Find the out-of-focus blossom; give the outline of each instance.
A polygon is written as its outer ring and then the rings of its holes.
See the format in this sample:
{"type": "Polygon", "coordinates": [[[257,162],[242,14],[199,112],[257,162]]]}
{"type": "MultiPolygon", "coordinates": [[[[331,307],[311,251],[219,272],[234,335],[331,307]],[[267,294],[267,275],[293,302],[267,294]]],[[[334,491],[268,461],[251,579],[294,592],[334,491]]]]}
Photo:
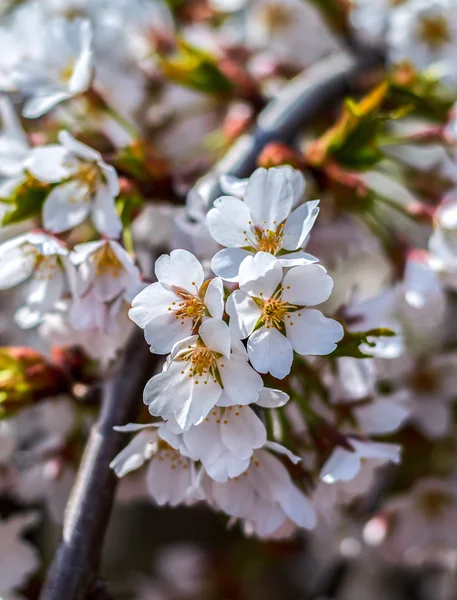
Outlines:
{"type": "Polygon", "coordinates": [[[8,519],[0,520],[0,547],[2,555],[2,560],[0,566],[0,597],[10,598],[9,594],[13,592],[26,583],[28,579],[39,567],[40,563],[37,551],[32,544],[21,537],[25,531],[34,526],[38,520],[38,515],[32,512],[14,516],[8,519]]]}
{"type": "Polygon", "coordinates": [[[63,19],[50,20],[46,27],[39,53],[34,57],[23,61],[17,65],[13,73],[13,79],[19,90],[29,97],[23,109],[23,116],[31,118],[35,118],[43,115],[59,103],[87,90],[91,82],[92,76],[92,29],[89,21],[77,19],[73,21],[67,21],[63,19]]]}
{"type": "Polygon", "coordinates": [[[46,183],[56,184],[46,198],[43,208],[43,221],[46,229],[54,233],[59,233],[77,226],[90,216],[94,225],[100,233],[115,238],[119,236],[122,228],[120,220],[116,213],[114,201],[119,192],[119,182],[115,169],[104,162],[100,153],[73,138],[69,132],[62,130],[59,134],[59,145],[51,145],[37,148],[27,162],[26,167],[37,179],[46,183]]]}
{"type": "Polygon", "coordinates": [[[109,240],[101,240],[78,245],[72,250],[71,259],[76,268],[73,293],[74,297],[70,310],[70,323],[75,329],[86,330],[98,329],[109,334],[114,333],[117,329],[117,318],[125,303],[130,300],[141,287],[141,282],[139,270],[130,256],[117,241],[109,240]]]}
{"type": "Polygon", "coordinates": [[[16,312],[16,320],[19,326],[26,328],[33,327],[40,323],[46,313],[52,310],[65,293],[70,293],[70,281],[73,276],[72,266],[68,257],[69,253],[66,247],[57,239],[47,234],[36,232],[30,232],[12,239],[0,245],[0,289],[8,289],[30,279],[28,294],[25,305],[16,312]]]}
{"type": "Polygon", "coordinates": [[[310,3],[299,0],[254,0],[248,11],[246,27],[246,40],[248,45],[256,49],[261,50],[280,63],[298,68],[308,66],[320,58],[340,49],[337,41],[326,26],[317,10],[310,3]]]}
{"type": "MultiPolygon", "coordinates": [[[[207,478],[202,483],[206,500],[211,505],[231,516],[242,521],[246,530],[260,537],[274,537],[278,530],[293,532],[296,527],[311,529],[316,525],[316,517],[313,507],[308,499],[299,488],[295,486],[285,466],[270,452],[264,449],[254,451],[249,468],[240,476],[230,479],[225,483],[220,483],[207,478]]],[[[275,449],[281,452],[281,446],[275,449]]],[[[295,462],[300,459],[293,457],[295,462]]]]}

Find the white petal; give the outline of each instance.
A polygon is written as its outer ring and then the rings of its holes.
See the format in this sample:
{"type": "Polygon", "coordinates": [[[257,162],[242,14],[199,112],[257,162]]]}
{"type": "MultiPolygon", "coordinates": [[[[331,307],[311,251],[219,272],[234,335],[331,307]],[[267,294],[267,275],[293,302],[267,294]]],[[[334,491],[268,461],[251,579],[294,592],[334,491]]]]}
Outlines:
{"type": "Polygon", "coordinates": [[[81,42],[81,51],[77,61],[74,67],[72,75],[68,83],[68,86],[72,94],[78,94],[86,90],[89,86],[91,81],[93,64],[92,39],[92,27],[90,22],[86,19],[82,19],[79,23],[80,27],[79,35],[81,42]]]}
{"type": "Polygon", "coordinates": [[[100,184],[97,189],[93,201],[91,213],[92,222],[99,232],[111,238],[118,238],[122,230],[122,224],[120,219],[116,212],[115,203],[114,199],[108,187],[104,184],[100,184]]]}
{"type": "Polygon", "coordinates": [[[131,472],[141,467],[145,462],[151,458],[157,439],[157,431],[146,431],[141,432],[133,438],[129,444],[111,461],[110,468],[113,469],[118,477],[122,477],[131,472]]]}
{"type": "Polygon", "coordinates": [[[226,304],[226,311],[230,318],[230,327],[234,327],[240,339],[244,339],[250,335],[253,331],[257,322],[261,315],[261,310],[251,297],[245,292],[240,290],[236,290],[228,297],[226,304]]]}
{"type": "Polygon", "coordinates": [[[26,101],[22,110],[22,113],[24,117],[32,119],[42,116],[61,102],[71,98],[71,94],[67,91],[60,91],[52,92],[50,91],[41,95],[37,95],[31,98],[26,101]]]}
{"type": "Polygon", "coordinates": [[[298,526],[307,529],[314,529],[317,523],[317,516],[315,510],[310,501],[295,485],[292,485],[288,495],[280,501],[280,505],[288,517],[290,519],[298,526]]]}
{"type": "Polygon", "coordinates": [[[137,432],[146,429],[156,428],[160,426],[160,423],[151,423],[143,424],[133,423],[129,423],[122,426],[115,426],[112,428],[116,431],[123,433],[128,433],[137,432]]]}
{"type": "Polygon", "coordinates": [[[335,350],[337,342],[343,338],[344,332],[343,328],[340,323],[332,319],[325,317],[320,311],[313,309],[302,309],[289,314],[291,319],[285,319],[287,337],[296,352],[302,355],[325,355],[329,354],[335,350]]]}
{"type": "MultiPolygon", "coordinates": [[[[15,246],[8,242],[0,246],[0,289],[8,289],[22,282],[26,279],[31,276],[34,267],[35,257],[33,254],[24,252],[24,248],[20,246],[15,246]]],[[[19,243],[22,238],[19,238],[19,243]]]]}
{"type": "Polygon", "coordinates": [[[68,157],[68,151],[62,146],[55,144],[49,145],[32,149],[27,159],[24,163],[24,168],[32,174],[37,179],[46,183],[57,183],[69,177],[73,174],[74,170],[77,165],[65,164],[68,157]]]}
{"type": "Polygon", "coordinates": [[[268,388],[263,388],[260,393],[257,405],[266,408],[279,408],[283,406],[287,403],[289,399],[289,395],[282,391],[274,389],[268,388]]]}
{"type": "Polygon", "coordinates": [[[82,159],[86,161],[95,162],[101,161],[102,158],[100,153],[83,143],[78,141],[71,135],[69,131],[61,130],[58,135],[58,140],[68,151],[82,159]]]}
{"type": "Polygon", "coordinates": [[[275,231],[280,224],[287,218],[292,208],[294,197],[294,193],[291,185],[285,172],[279,168],[274,168],[268,169],[258,168],[251,176],[248,182],[244,198],[244,202],[247,206],[253,218],[254,224],[264,229],[275,231]]]}
{"type": "Polygon", "coordinates": [[[238,281],[239,268],[244,259],[251,254],[249,251],[239,248],[224,248],[215,254],[211,262],[211,268],[213,272],[224,280],[232,282],[238,281]]]}
{"type": "Polygon", "coordinates": [[[222,175],[219,180],[220,186],[224,194],[242,199],[244,196],[248,181],[248,179],[238,179],[237,177],[230,175],[222,175]]]}
{"type": "Polygon", "coordinates": [[[271,450],[276,453],[280,454],[287,457],[293,464],[298,464],[302,459],[298,456],[292,453],[289,449],[282,445],[276,442],[271,441],[267,441],[264,446],[264,448],[271,450]]]}
{"type": "Polygon", "coordinates": [[[400,457],[402,448],[400,445],[387,443],[368,441],[363,441],[351,438],[350,442],[360,456],[364,458],[373,458],[396,463],[400,462],[400,457]]]}
{"type": "Polygon", "coordinates": [[[199,329],[199,335],[205,344],[209,349],[221,354],[228,359],[230,358],[230,350],[231,346],[230,331],[228,325],[220,319],[211,319],[204,320],[199,329]]]}
{"type": "Polygon", "coordinates": [[[240,267],[239,276],[239,283],[240,289],[257,298],[262,298],[267,299],[271,297],[282,280],[283,272],[282,268],[278,260],[269,253],[260,252],[253,256],[249,256],[243,260],[240,267]]]}
{"type": "Polygon", "coordinates": [[[319,200],[310,201],[300,206],[291,213],[285,224],[283,234],[282,247],[291,251],[296,250],[302,247],[314,224],[319,213],[319,200]]]}
{"type": "Polygon", "coordinates": [[[326,483],[330,484],[339,481],[350,481],[356,476],[360,468],[360,456],[355,452],[350,451],[340,447],[337,447],[333,452],[322,468],[320,474],[320,478],[326,483]]]}
{"type": "Polygon", "coordinates": [[[205,295],[204,303],[210,314],[214,318],[218,319],[222,319],[224,311],[224,290],[222,281],[218,276],[209,282],[205,295]]]}
{"type": "Polygon", "coordinates": [[[210,478],[219,483],[224,483],[232,478],[237,477],[245,471],[249,467],[250,459],[241,459],[230,452],[227,451],[216,459],[214,462],[205,464],[205,470],[210,478]]]}
{"type": "Polygon", "coordinates": [[[224,396],[230,399],[232,405],[240,404],[245,405],[253,403],[257,401],[259,393],[263,386],[263,381],[261,377],[248,363],[241,359],[232,355],[232,358],[228,361],[222,358],[218,360],[219,371],[224,388],[224,396]]]}
{"type": "Polygon", "coordinates": [[[250,336],[247,346],[249,358],[252,364],[257,371],[261,373],[266,373],[270,372],[275,378],[282,379],[290,373],[293,359],[293,349],[290,341],[276,329],[269,329],[262,327],[250,336]]]}
{"type": "Polygon", "coordinates": [[[240,248],[250,246],[255,239],[251,224],[252,218],[248,208],[245,203],[235,197],[225,196],[217,199],[214,203],[214,207],[209,212],[207,218],[208,227],[211,235],[217,242],[223,246],[240,248]]]}
{"type": "Polygon", "coordinates": [[[355,409],[355,415],[364,433],[369,434],[381,434],[390,433],[396,431],[409,415],[409,409],[404,405],[396,401],[392,401],[388,399],[379,399],[369,404],[361,406],[355,409]]]}
{"type": "Polygon", "coordinates": [[[151,352],[158,354],[165,354],[170,352],[175,344],[190,336],[192,332],[192,319],[187,319],[183,322],[180,318],[176,318],[173,312],[165,312],[157,315],[148,321],[144,328],[144,334],[146,340],[150,346],[151,352]]]}
{"type": "Polygon", "coordinates": [[[189,396],[192,389],[193,381],[186,376],[180,376],[181,365],[174,364],[165,372],[159,373],[149,380],[144,389],[143,398],[144,403],[149,406],[149,412],[154,416],[159,416],[163,418],[173,414],[186,400],[189,396]]]}
{"type": "Polygon", "coordinates": [[[221,421],[220,428],[220,433],[222,441],[227,449],[239,458],[244,459],[250,458],[254,449],[262,447],[266,441],[266,429],[262,422],[252,409],[247,406],[236,406],[230,409],[226,409],[221,421]]]}
{"type": "Polygon", "coordinates": [[[329,297],[333,289],[333,280],[322,266],[317,264],[311,264],[292,268],[284,277],[283,284],[284,289],[281,297],[282,301],[298,306],[313,306],[325,302],[329,297]]]}
{"type": "Polygon", "coordinates": [[[216,404],[222,394],[222,390],[219,384],[211,378],[201,378],[197,384],[193,379],[186,377],[191,383],[186,402],[175,411],[176,420],[183,431],[187,430],[193,425],[199,424],[208,414],[216,404]],[[203,381],[207,381],[206,385],[203,381]]]}
{"type": "Polygon", "coordinates": [[[172,302],[179,302],[179,297],[173,292],[163,287],[159,282],[155,282],[144,289],[132,300],[132,307],[129,312],[129,318],[140,327],[144,328],[149,321],[160,314],[168,313],[168,308],[172,308],[172,302]]]}
{"type": "Polygon", "coordinates": [[[312,255],[306,252],[302,251],[292,252],[293,253],[279,255],[278,258],[283,268],[291,268],[296,266],[300,266],[319,262],[319,259],[312,255]]]}
{"type": "Polygon", "coordinates": [[[155,266],[155,273],[159,282],[166,286],[182,289],[192,294],[196,295],[204,280],[204,274],[202,265],[195,256],[186,250],[173,250],[169,255],[164,254],[157,259],[155,266]]]}
{"type": "MultiPolygon", "coordinates": [[[[219,425],[216,421],[216,416],[207,417],[198,425],[192,427],[183,433],[183,439],[190,456],[193,460],[200,460],[205,464],[210,464],[226,451],[220,439],[219,425]]],[[[218,416],[221,409],[213,409],[218,416]]]]}
{"type": "Polygon", "coordinates": [[[50,193],[45,200],[43,207],[43,217],[44,227],[48,230],[54,233],[59,233],[70,229],[78,225],[84,221],[88,215],[90,210],[90,204],[87,197],[88,190],[77,181],[76,180],[56,186],[50,193]]]}

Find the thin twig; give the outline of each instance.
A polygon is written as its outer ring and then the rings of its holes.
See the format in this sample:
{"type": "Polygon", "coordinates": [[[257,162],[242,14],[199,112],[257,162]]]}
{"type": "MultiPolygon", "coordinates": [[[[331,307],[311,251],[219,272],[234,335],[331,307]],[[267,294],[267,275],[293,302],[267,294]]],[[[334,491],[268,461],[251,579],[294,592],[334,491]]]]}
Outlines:
{"type": "MultiPolygon", "coordinates": [[[[155,369],[155,358],[149,352],[141,331],[137,329],[131,338],[119,371],[104,387],[101,414],[91,433],[66,513],[62,538],[49,571],[40,600],[83,600],[99,577],[100,556],[116,490],[116,479],[108,465],[125,443],[125,437],[113,431],[113,427],[134,420],[141,398],[143,386],[155,369]]],[[[254,131],[240,139],[221,162],[199,183],[198,188],[209,205],[220,192],[218,180],[221,173],[228,173],[241,177],[248,176],[255,167],[257,157],[268,142],[275,141],[293,143],[300,129],[351,91],[359,76],[381,63],[381,58],[376,53],[366,52],[360,60],[341,55],[316,65],[287,85],[278,97],[260,114],[254,131]]]]}

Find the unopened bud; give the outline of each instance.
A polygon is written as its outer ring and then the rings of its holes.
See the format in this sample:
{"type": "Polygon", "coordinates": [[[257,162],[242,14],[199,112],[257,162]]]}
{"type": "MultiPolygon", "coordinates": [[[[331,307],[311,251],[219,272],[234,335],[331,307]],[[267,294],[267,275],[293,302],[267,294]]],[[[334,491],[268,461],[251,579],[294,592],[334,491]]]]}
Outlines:
{"type": "Polygon", "coordinates": [[[274,142],[267,144],[257,159],[257,164],[259,167],[270,168],[284,165],[288,165],[296,169],[300,167],[300,158],[297,152],[285,144],[278,142],[274,142]]]}
{"type": "Polygon", "coordinates": [[[0,412],[10,414],[23,407],[45,397],[53,396],[65,391],[67,387],[67,381],[62,371],[57,367],[49,363],[39,352],[27,347],[1,347],[0,352],[0,412]]]}

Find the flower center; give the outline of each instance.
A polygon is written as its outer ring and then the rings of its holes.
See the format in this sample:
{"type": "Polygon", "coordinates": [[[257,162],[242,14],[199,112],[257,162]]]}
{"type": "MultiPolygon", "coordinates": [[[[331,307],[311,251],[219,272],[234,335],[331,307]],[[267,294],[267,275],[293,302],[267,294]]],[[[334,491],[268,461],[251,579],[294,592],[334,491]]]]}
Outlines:
{"type": "MultiPolygon", "coordinates": [[[[204,384],[207,384],[208,380],[211,377],[217,383],[220,379],[218,371],[217,359],[220,355],[210,350],[206,346],[197,346],[184,353],[181,359],[187,363],[187,367],[189,370],[188,376],[195,379],[195,384],[199,383],[198,378],[204,378],[204,384]]],[[[185,374],[184,370],[180,373],[185,374]]]]}
{"type": "Polygon", "coordinates": [[[74,60],[72,60],[59,72],[58,79],[59,83],[63,84],[67,84],[70,80],[73,74],[75,64],[74,60]]]}
{"type": "Polygon", "coordinates": [[[96,191],[100,181],[100,173],[98,167],[93,163],[82,163],[78,171],[77,179],[84,184],[85,184],[88,189],[88,194],[85,199],[86,201],[89,197],[94,195],[96,191]]]}
{"type": "Polygon", "coordinates": [[[436,15],[438,16],[424,16],[419,23],[419,38],[433,49],[439,49],[445,44],[451,41],[451,36],[448,23],[445,17],[436,15]]]}
{"type": "Polygon", "coordinates": [[[95,253],[93,259],[94,259],[96,274],[98,276],[107,276],[117,278],[122,274],[124,268],[121,262],[117,257],[110,244],[106,243],[95,253]]]}
{"type": "Polygon", "coordinates": [[[280,250],[282,246],[284,224],[281,224],[276,231],[269,230],[265,230],[255,227],[255,233],[257,245],[258,250],[262,251],[267,252],[274,255],[280,250]]]}
{"type": "MultiPolygon", "coordinates": [[[[177,468],[181,468],[187,471],[188,467],[187,462],[177,450],[171,446],[165,441],[159,438],[157,445],[157,458],[160,462],[169,461],[170,465],[169,465],[172,470],[176,470],[177,468]]],[[[153,459],[156,457],[151,457],[153,459]]]]}
{"type": "Polygon", "coordinates": [[[267,28],[270,33],[286,29],[291,24],[293,20],[292,12],[283,6],[281,2],[270,2],[264,7],[262,14],[262,19],[267,28]]]}
{"type": "Polygon", "coordinates": [[[58,267],[57,256],[45,256],[38,254],[35,259],[34,272],[34,278],[41,280],[51,280],[54,276],[55,271],[58,267]]]}
{"type": "Polygon", "coordinates": [[[199,297],[183,291],[176,291],[177,295],[182,299],[180,302],[172,302],[172,305],[167,309],[174,312],[176,320],[181,320],[181,324],[184,324],[187,319],[192,319],[192,329],[197,328],[206,313],[206,308],[204,303],[199,297]]]}
{"type": "Polygon", "coordinates": [[[267,329],[274,327],[279,329],[283,321],[286,314],[290,308],[290,304],[281,302],[279,299],[272,298],[265,301],[264,302],[261,308],[262,312],[262,319],[267,329]]]}

